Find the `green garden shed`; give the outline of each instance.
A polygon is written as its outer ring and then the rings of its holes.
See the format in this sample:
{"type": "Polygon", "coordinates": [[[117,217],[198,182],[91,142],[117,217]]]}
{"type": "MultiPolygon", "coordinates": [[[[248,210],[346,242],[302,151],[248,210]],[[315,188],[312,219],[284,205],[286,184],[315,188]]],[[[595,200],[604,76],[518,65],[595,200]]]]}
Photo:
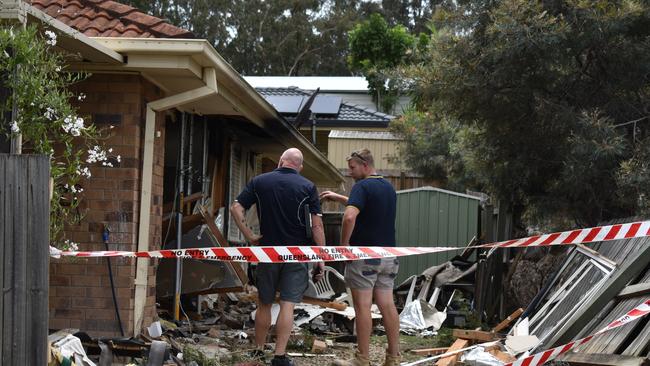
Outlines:
{"type": "MultiPolygon", "coordinates": [[[[423,187],[414,189],[402,190],[397,192],[397,203],[396,234],[397,246],[448,247],[465,247],[479,231],[480,198],[473,196],[432,187],[423,187]]],[[[399,284],[411,275],[418,274],[429,267],[443,263],[457,255],[461,251],[454,251],[404,257],[400,259],[400,267],[398,276],[395,283],[399,284]]]]}

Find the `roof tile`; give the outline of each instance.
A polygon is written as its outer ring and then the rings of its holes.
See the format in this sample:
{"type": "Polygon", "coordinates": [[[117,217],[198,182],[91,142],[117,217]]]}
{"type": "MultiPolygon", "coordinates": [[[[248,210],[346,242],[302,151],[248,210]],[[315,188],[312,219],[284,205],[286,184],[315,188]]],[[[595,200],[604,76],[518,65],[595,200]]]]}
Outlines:
{"type": "Polygon", "coordinates": [[[31,5],[56,19],[88,36],[113,37],[165,38],[195,38],[192,32],[172,25],[159,18],[150,15],[130,6],[109,0],[32,0],[31,5]]]}

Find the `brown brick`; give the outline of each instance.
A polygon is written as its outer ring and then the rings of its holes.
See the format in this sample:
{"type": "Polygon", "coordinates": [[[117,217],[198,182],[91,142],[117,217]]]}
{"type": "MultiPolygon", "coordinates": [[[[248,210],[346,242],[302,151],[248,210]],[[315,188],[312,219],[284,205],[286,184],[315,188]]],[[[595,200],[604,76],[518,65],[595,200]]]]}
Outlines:
{"type": "Polygon", "coordinates": [[[113,179],[135,179],[139,178],[140,174],[139,169],[131,168],[112,168],[107,170],[106,177],[109,177],[113,179]]]}
{"type": "Polygon", "coordinates": [[[71,320],[69,319],[55,318],[50,318],[48,324],[49,328],[57,330],[69,328],[73,327],[70,325],[71,320]]]}
{"type": "MultiPolygon", "coordinates": [[[[129,276],[113,276],[113,281],[115,285],[115,287],[128,287],[133,286],[134,282],[134,278],[133,278],[129,276]]],[[[101,286],[110,286],[110,282],[109,278],[105,277],[101,277],[101,286]]]]}
{"type": "Polygon", "coordinates": [[[52,308],[66,308],[70,307],[70,302],[71,304],[70,298],[64,297],[55,297],[49,299],[49,306],[52,308]]]}
{"type": "Polygon", "coordinates": [[[70,278],[69,276],[61,275],[50,275],[50,282],[49,282],[51,286],[66,286],[70,285],[70,278]]]}
{"type": "Polygon", "coordinates": [[[100,286],[101,282],[101,277],[97,276],[89,275],[71,275],[70,277],[71,285],[79,287],[95,287],[100,286]]]}
{"type": "Polygon", "coordinates": [[[113,306],[112,298],[93,298],[87,297],[85,298],[73,298],[71,307],[77,309],[81,308],[100,309],[104,309],[109,308],[113,306]]]}
{"type": "Polygon", "coordinates": [[[63,265],[58,268],[57,271],[58,274],[69,274],[74,275],[85,274],[86,272],[85,264],[72,264],[68,263],[68,264],[63,265]]]}
{"type": "Polygon", "coordinates": [[[137,180],[124,180],[120,182],[119,189],[126,190],[131,190],[135,191],[135,190],[139,189],[139,181],[137,180]]]}
{"type": "Polygon", "coordinates": [[[112,297],[112,293],[110,287],[90,287],[86,289],[87,293],[88,298],[110,298],[112,297]]]}
{"type": "Polygon", "coordinates": [[[99,199],[103,199],[104,197],[104,190],[98,189],[84,189],[83,195],[83,199],[88,200],[99,199]]]}
{"type": "Polygon", "coordinates": [[[86,289],[82,287],[57,287],[56,291],[56,295],[62,297],[81,297],[86,296],[86,289]]]}
{"type": "Polygon", "coordinates": [[[71,309],[67,308],[69,309],[54,309],[54,317],[56,318],[69,319],[78,319],[82,320],[86,318],[86,315],[84,310],[76,309],[71,309]]]}
{"type": "Polygon", "coordinates": [[[92,200],[90,201],[89,202],[89,206],[91,210],[113,211],[117,209],[117,205],[115,201],[109,200],[92,200]]]}

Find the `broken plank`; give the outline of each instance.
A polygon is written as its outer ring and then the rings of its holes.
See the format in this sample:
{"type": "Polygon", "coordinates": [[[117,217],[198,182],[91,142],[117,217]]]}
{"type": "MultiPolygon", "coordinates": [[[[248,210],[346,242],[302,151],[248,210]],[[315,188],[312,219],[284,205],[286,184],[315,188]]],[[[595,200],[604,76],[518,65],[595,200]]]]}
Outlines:
{"type": "MultiPolygon", "coordinates": [[[[436,366],[450,366],[454,365],[457,361],[461,353],[458,353],[451,356],[447,357],[441,359],[436,362],[436,366]]],[[[452,352],[460,350],[468,346],[469,344],[469,340],[463,339],[456,339],[456,341],[448,348],[447,352],[452,352]]]]}
{"type": "Polygon", "coordinates": [[[643,357],[627,356],[615,354],[589,353],[567,353],[561,356],[556,360],[568,363],[572,365],[576,365],[617,366],[638,366],[645,365],[647,359],[643,357]]]}
{"type": "Polygon", "coordinates": [[[489,342],[494,340],[498,338],[496,334],[491,332],[476,330],[457,329],[453,329],[452,335],[457,338],[462,338],[462,339],[479,341],[484,342],[489,342]]]}
{"type": "Polygon", "coordinates": [[[429,356],[441,354],[446,353],[449,348],[450,347],[438,347],[436,348],[416,349],[410,350],[410,352],[418,355],[425,356],[429,356]]]}
{"type": "Polygon", "coordinates": [[[511,322],[519,317],[524,312],[524,308],[519,308],[510,315],[505,319],[495,326],[490,332],[497,333],[508,327],[511,322]]]}
{"type": "MultiPolygon", "coordinates": [[[[230,246],[228,242],[214,222],[214,216],[207,211],[203,205],[197,204],[198,209],[209,229],[209,232],[213,235],[217,242],[221,247],[228,247],[230,246]]],[[[246,285],[248,282],[248,277],[241,264],[236,262],[228,262],[232,267],[235,271],[237,276],[242,284],[242,285],[246,285]]]]}
{"type": "Polygon", "coordinates": [[[640,283],[628,286],[622,289],[616,297],[620,299],[635,297],[641,296],[650,293],[650,282],[645,283],[640,283]]]}

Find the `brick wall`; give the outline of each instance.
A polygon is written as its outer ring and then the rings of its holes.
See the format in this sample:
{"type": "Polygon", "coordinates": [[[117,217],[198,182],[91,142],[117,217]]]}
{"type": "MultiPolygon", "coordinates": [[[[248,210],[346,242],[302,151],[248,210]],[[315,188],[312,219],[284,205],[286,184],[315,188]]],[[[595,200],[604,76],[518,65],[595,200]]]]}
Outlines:
{"type": "MultiPolygon", "coordinates": [[[[138,75],[121,75],[99,74],[92,76],[77,86],[74,91],[86,93],[87,98],[79,104],[81,116],[91,116],[98,128],[110,128],[111,137],[106,140],[106,147],[113,147],[113,154],[121,154],[121,163],[112,168],[91,167],[92,178],[83,183],[84,195],[80,210],[86,214],[81,224],[65,229],[68,238],[78,243],[80,250],[105,250],[101,235],[106,224],[110,229],[109,250],[137,250],[141,176],[146,102],[163,97],[156,88],[138,75]]],[[[94,336],[119,336],[119,328],[115,314],[106,259],[52,259],[50,267],[50,329],[78,328],[94,336]]],[[[136,265],[135,259],[113,258],[111,262],[116,294],[125,335],[133,334],[134,285],[136,265]]],[[[158,113],[155,130],[161,133],[155,144],[150,232],[151,250],[156,249],[160,242],[164,153],[164,134],[164,114],[158,113]]],[[[148,286],[144,325],[148,325],[155,317],[155,260],[149,263],[148,286]]]]}

